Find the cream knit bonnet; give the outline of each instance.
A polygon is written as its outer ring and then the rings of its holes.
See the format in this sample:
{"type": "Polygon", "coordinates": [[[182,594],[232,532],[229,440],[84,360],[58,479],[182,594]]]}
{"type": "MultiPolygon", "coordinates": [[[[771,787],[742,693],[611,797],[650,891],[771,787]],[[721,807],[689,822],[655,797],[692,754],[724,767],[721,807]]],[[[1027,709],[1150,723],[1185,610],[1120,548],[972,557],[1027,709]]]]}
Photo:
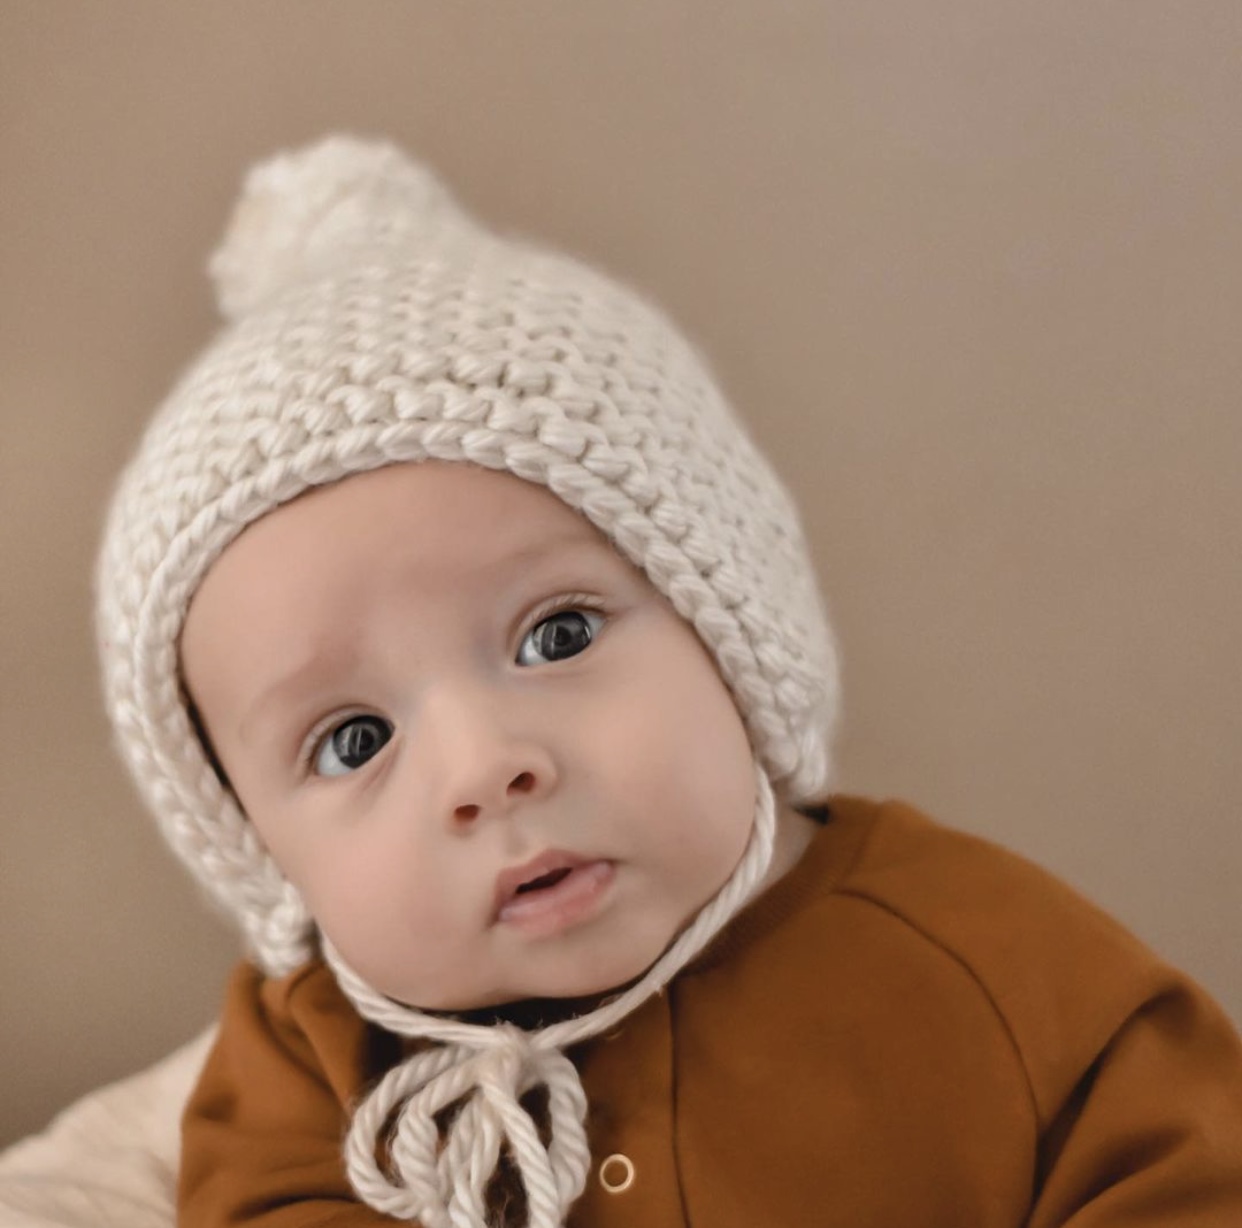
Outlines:
{"type": "Polygon", "coordinates": [[[589,1171],[583,1092],[563,1047],[605,1030],[665,984],[744,904],[770,864],[776,795],[794,804],[822,798],[828,783],[828,741],[837,703],[836,656],[793,505],[719,393],[698,356],[659,310],[582,263],[488,231],[464,213],[432,175],[390,145],[337,137],[258,166],[249,175],[227,235],[211,266],[227,326],[181,380],[155,416],[121,480],[110,511],[98,570],[98,618],[107,702],[122,754],[172,847],[206,889],[240,923],[253,959],[276,977],[323,953],[361,1014],[395,1033],[433,1041],[387,1075],[358,1109],[346,1145],[346,1165],[360,1197],[379,1210],[437,1228],[485,1225],[485,1187],[504,1148],[521,1171],[531,1226],[559,1228],[589,1171]],[[541,484],[590,520],[665,594],[711,652],[746,724],[757,767],[755,830],[734,876],[635,987],[589,1015],[531,1033],[430,1017],[375,994],[332,951],[221,782],[196,735],[178,672],[178,638],[190,599],[214,559],[245,526],[310,487],[391,463],[428,459],[474,463],[541,484]],[[551,1141],[547,1148],[517,1098],[538,1083],[548,1087],[551,1141]],[[465,1096],[465,1106],[441,1139],[433,1115],[465,1096]],[[386,1162],[376,1163],[376,1138],[388,1137],[386,1162]]]}

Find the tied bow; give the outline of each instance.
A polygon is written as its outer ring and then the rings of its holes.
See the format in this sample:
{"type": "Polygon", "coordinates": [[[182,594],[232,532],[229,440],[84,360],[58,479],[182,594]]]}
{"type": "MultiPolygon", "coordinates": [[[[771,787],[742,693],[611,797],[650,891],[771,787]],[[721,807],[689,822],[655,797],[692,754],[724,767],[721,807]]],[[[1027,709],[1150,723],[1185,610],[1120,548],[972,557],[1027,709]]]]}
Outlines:
{"type": "Polygon", "coordinates": [[[570,1205],[584,1189],[590,1158],[585,1132],[586,1098],[574,1066],[561,1051],[541,1041],[541,1033],[527,1033],[509,1024],[472,1031],[470,1046],[451,1042],[422,1050],[388,1072],[356,1112],[346,1143],[345,1158],[350,1179],[376,1209],[397,1217],[417,1220],[428,1228],[486,1228],[486,1191],[506,1147],[520,1174],[526,1194],[529,1228],[560,1228],[570,1205]],[[547,1089],[551,1140],[545,1149],[537,1126],[519,1099],[540,1085],[547,1089]],[[388,1126],[388,1163],[382,1168],[376,1156],[376,1139],[388,1126]],[[460,1102],[460,1107],[444,1130],[436,1117],[460,1102]]]}

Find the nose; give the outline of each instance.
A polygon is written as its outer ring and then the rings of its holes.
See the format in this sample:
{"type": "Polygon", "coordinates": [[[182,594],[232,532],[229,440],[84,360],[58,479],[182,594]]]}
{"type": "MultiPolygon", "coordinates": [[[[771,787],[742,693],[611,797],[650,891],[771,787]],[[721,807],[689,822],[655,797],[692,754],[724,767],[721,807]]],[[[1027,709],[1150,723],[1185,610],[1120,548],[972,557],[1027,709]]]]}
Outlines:
{"type": "Polygon", "coordinates": [[[523,804],[549,794],[558,784],[557,766],[544,738],[533,732],[528,714],[512,700],[493,694],[488,688],[443,687],[425,699],[422,726],[428,752],[435,759],[429,768],[437,782],[437,810],[454,825],[468,825],[483,818],[508,815],[523,804]]]}

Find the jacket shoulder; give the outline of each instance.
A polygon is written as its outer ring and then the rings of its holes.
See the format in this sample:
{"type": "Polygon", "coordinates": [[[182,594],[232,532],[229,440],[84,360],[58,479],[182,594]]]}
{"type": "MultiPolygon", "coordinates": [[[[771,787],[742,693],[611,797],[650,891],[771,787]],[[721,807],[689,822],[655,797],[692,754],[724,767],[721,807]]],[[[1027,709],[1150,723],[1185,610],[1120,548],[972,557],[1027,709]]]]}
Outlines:
{"type": "Polygon", "coordinates": [[[835,894],[882,909],[959,964],[974,979],[1008,1031],[1027,1074],[1039,1117],[1046,1123],[1081,1075],[1132,1014],[1148,1001],[1185,984],[1185,980],[1121,924],[1050,873],[1021,856],[981,838],[946,828],[907,804],[841,798],[832,807],[846,824],[865,826],[866,836],[850,869],[836,885],[835,894]]]}
{"type": "Polygon", "coordinates": [[[283,978],[269,978],[248,962],[237,966],[230,977],[212,1063],[224,1060],[244,1082],[259,1080],[275,1071],[298,1069],[298,1076],[322,1085],[342,1107],[353,1102],[362,1087],[398,1055],[399,1042],[368,1026],[352,1008],[324,963],[315,960],[283,978]]]}

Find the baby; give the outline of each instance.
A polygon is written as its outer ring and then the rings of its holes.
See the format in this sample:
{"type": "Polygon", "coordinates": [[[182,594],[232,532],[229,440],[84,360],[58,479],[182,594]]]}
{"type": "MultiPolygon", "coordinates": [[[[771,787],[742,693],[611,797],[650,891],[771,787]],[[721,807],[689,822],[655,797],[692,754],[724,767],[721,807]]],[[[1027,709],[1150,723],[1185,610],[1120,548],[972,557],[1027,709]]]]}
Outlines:
{"type": "Polygon", "coordinates": [[[837,701],[836,657],[793,506],[688,345],[654,307],[578,262],[491,233],[464,214],[429,173],[389,146],[336,138],[253,171],[213,270],[229,326],[186,376],[154,420],[115,497],[101,560],[99,618],[110,710],[126,760],[176,852],[243,929],[249,956],[232,977],[215,1046],[185,1113],[178,1221],[186,1226],[449,1225],[976,1226],[1242,1224],[1242,1045],[1207,996],[1067,888],[1007,852],[939,827],[905,806],[831,795],[828,748],[837,701]]]}

